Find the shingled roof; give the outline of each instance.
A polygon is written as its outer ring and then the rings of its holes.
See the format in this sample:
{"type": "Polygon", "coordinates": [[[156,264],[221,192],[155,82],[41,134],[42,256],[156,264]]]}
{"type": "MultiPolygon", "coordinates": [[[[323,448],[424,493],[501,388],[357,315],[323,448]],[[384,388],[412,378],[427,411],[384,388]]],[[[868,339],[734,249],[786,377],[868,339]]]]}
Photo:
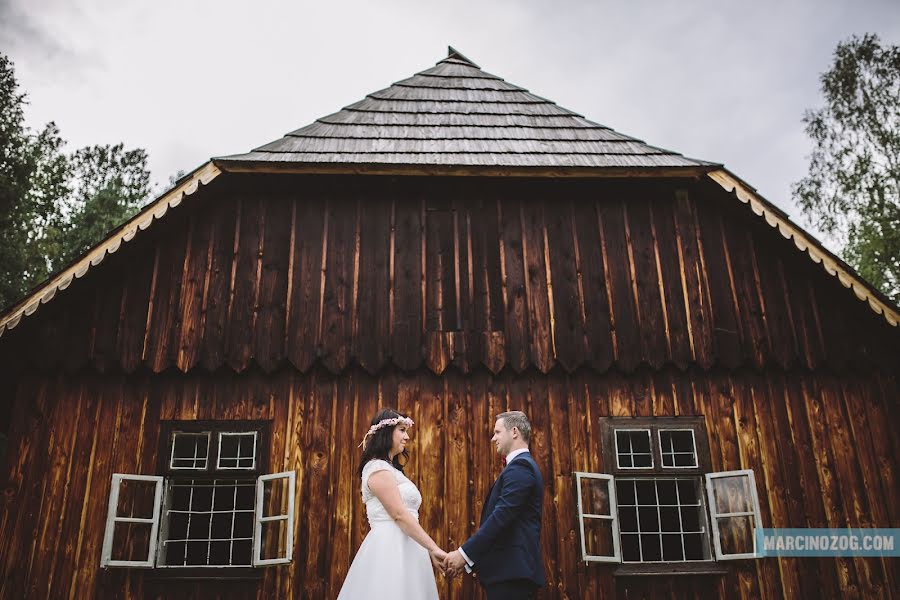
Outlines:
{"type": "Polygon", "coordinates": [[[487,72],[451,47],[448,56],[433,67],[367,96],[362,100],[250,152],[213,159],[225,171],[248,163],[459,166],[476,167],[631,169],[687,168],[691,169],[715,167],[715,163],[687,158],[678,153],[658,148],[599,124],[487,72]]]}

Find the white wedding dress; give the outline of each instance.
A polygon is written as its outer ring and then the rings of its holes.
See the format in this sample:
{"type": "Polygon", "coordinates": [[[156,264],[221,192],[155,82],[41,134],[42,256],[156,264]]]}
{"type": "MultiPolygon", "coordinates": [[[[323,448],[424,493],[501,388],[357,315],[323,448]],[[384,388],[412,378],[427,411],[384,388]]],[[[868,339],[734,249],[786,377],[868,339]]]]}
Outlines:
{"type": "Polygon", "coordinates": [[[422,497],[417,487],[401,472],[385,460],[372,460],[366,464],[362,472],[361,491],[371,529],[363,541],[351,565],[337,600],[439,600],[433,568],[428,551],[403,532],[368,487],[368,479],[374,472],[388,469],[396,480],[401,498],[405,506],[417,519],[422,497]]]}

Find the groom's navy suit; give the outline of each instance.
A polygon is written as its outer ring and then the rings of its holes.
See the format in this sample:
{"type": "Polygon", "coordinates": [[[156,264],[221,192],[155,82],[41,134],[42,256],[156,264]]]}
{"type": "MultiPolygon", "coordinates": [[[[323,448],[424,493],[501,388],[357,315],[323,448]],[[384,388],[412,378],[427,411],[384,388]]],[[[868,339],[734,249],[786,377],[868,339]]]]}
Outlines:
{"type": "Polygon", "coordinates": [[[503,470],[491,489],[482,511],[480,528],[461,548],[471,561],[482,585],[488,588],[503,582],[531,583],[536,588],[545,585],[545,577],[540,548],[543,482],[540,470],[529,452],[524,452],[513,459],[503,470]]]}

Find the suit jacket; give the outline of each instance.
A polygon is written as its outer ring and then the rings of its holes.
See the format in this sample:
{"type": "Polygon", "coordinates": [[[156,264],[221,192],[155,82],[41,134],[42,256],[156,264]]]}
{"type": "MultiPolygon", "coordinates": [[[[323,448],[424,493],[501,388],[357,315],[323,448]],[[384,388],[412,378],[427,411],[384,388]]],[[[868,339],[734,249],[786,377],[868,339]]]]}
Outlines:
{"type": "Polygon", "coordinates": [[[540,548],[543,482],[540,470],[528,451],[518,456],[506,466],[492,487],[483,508],[480,529],[462,545],[462,549],[471,560],[482,584],[487,585],[510,580],[524,579],[532,581],[539,587],[546,583],[540,548]]]}

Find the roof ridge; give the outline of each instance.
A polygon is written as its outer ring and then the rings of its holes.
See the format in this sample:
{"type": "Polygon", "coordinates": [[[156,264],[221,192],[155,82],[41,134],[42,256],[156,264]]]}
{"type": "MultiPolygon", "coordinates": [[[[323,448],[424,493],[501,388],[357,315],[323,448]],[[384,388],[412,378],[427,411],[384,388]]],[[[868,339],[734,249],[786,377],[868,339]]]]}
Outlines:
{"type": "Polygon", "coordinates": [[[448,56],[444,59],[435,64],[440,64],[440,62],[450,61],[455,59],[468,64],[476,68],[481,68],[475,62],[471,60],[448,44],[448,56]]]}

